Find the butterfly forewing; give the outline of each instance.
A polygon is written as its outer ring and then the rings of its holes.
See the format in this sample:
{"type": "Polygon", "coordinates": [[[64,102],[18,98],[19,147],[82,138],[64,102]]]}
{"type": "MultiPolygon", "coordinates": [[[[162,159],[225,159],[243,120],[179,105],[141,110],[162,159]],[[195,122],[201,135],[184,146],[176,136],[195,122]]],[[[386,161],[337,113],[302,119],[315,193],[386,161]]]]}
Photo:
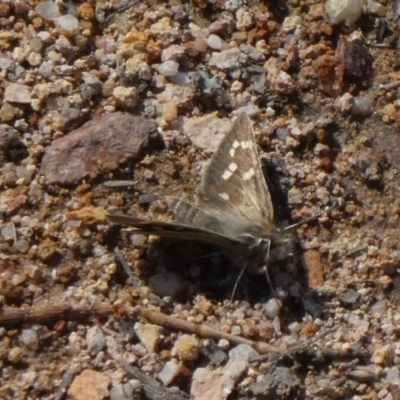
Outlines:
{"type": "Polygon", "coordinates": [[[248,221],[264,225],[273,225],[274,214],[271,198],[263,174],[256,147],[253,131],[249,118],[245,114],[241,114],[232,125],[232,129],[225,137],[209,163],[203,176],[199,190],[199,205],[203,208],[207,209],[211,208],[215,211],[237,215],[248,221]]]}

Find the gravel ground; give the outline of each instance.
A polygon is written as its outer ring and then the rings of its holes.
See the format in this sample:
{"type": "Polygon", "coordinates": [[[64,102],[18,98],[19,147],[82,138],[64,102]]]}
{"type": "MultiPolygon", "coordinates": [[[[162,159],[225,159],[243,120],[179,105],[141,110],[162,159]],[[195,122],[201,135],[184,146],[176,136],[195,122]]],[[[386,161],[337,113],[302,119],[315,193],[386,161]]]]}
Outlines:
{"type": "Polygon", "coordinates": [[[229,399],[400,399],[399,343],[400,251],[398,242],[400,203],[397,197],[400,162],[400,78],[397,48],[400,7],[397,0],[358,4],[358,0],[318,2],[312,1],[181,0],[132,2],[4,1],[0,4],[0,212],[0,399],[229,399]],[[163,196],[174,195],[192,199],[204,165],[239,113],[246,113],[252,121],[280,227],[316,216],[289,232],[291,246],[274,249],[269,267],[273,293],[264,275],[246,271],[231,301],[232,292],[240,271],[234,260],[208,246],[145,236],[108,223],[105,212],[118,212],[161,221],[172,220],[163,196]]]}

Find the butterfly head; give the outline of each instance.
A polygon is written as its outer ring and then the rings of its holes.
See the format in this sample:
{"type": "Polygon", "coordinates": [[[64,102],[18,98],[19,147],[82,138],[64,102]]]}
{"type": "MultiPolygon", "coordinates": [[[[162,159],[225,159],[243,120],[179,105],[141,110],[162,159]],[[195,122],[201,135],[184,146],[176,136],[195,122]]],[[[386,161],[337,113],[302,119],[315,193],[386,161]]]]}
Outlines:
{"type": "Polygon", "coordinates": [[[293,254],[295,245],[293,235],[288,232],[283,232],[278,229],[266,229],[260,226],[258,230],[253,231],[260,234],[245,233],[241,234],[241,241],[246,243],[247,250],[246,253],[246,261],[251,270],[258,271],[267,267],[270,262],[281,262],[293,254]]]}
{"type": "Polygon", "coordinates": [[[260,237],[249,233],[245,233],[241,235],[242,242],[246,242],[246,249],[244,257],[246,261],[247,266],[252,270],[256,271],[261,269],[265,267],[268,263],[271,241],[269,238],[260,237]]]}

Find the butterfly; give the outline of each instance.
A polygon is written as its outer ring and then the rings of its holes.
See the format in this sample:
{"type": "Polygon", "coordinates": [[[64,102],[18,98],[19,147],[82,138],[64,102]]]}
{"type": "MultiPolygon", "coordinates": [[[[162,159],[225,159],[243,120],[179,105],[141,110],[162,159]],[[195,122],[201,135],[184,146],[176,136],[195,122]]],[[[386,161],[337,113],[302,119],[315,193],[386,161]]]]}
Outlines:
{"type": "Polygon", "coordinates": [[[108,220],[115,224],[132,226],[137,233],[202,242],[215,245],[224,249],[227,254],[240,256],[245,264],[256,264],[265,267],[268,261],[272,237],[275,231],[274,210],[269,190],[264,177],[255,142],[254,133],[249,117],[245,114],[240,114],[233,123],[230,130],[223,139],[206,167],[196,194],[195,205],[175,197],[167,197],[167,204],[176,218],[180,222],[173,223],[161,222],[143,219],[128,215],[116,214],[107,214],[108,220]]]}

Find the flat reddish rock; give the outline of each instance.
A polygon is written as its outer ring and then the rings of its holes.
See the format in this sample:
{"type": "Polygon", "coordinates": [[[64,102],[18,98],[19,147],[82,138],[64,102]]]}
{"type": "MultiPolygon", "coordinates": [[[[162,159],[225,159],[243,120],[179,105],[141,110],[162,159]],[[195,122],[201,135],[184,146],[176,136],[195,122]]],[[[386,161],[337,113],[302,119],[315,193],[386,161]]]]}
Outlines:
{"type": "Polygon", "coordinates": [[[87,369],[83,371],[80,375],[76,376],[68,390],[68,398],[72,400],[102,400],[109,396],[109,387],[111,383],[111,379],[104,374],[100,373],[96,371],[87,369]]]}
{"type": "Polygon", "coordinates": [[[78,129],[54,141],[46,150],[42,162],[41,172],[45,177],[48,184],[68,185],[77,183],[84,178],[93,178],[116,169],[128,160],[137,158],[150,136],[157,132],[157,125],[154,121],[120,112],[108,114],[87,123],[78,129]]]}
{"type": "Polygon", "coordinates": [[[25,205],[28,199],[29,198],[25,195],[21,194],[22,195],[13,196],[6,199],[5,202],[8,206],[6,211],[7,215],[12,215],[18,211],[21,207],[25,205]]]}

